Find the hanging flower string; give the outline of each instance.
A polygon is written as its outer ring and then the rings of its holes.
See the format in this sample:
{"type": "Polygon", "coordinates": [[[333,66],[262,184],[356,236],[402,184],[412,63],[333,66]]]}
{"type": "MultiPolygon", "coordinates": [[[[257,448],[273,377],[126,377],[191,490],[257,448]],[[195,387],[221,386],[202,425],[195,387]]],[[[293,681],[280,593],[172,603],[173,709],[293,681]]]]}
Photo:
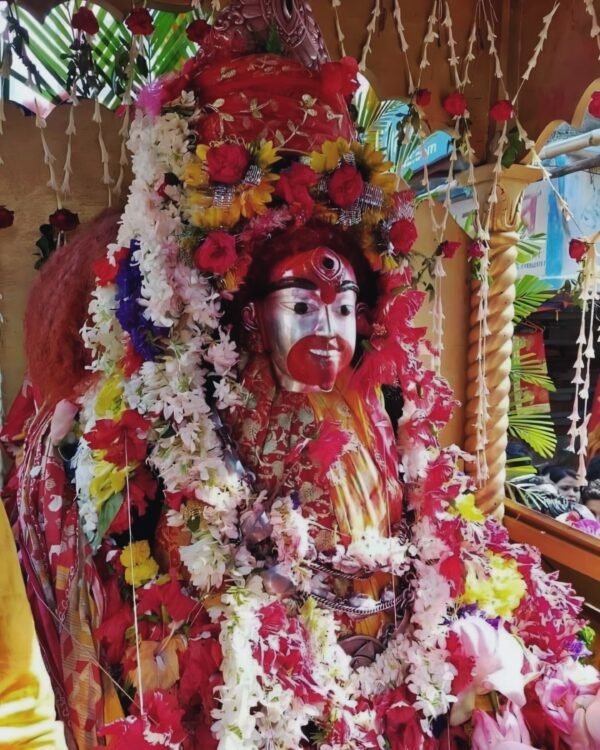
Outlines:
{"type": "Polygon", "coordinates": [[[398,38],[405,62],[408,80],[408,93],[411,97],[416,90],[414,83],[411,70],[410,62],[408,56],[409,45],[405,35],[405,30],[402,19],[400,0],[394,0],[394,4],[393,17],[398,38]]]}
{"type": "Polygon", "coordinates": [[[599,52],[599,60],[600,58],[600,27],[597,16],[594,4],[594,0],[583,0],[585,7],[586,11],[589,15],[591,19],[592,23],[590,30],[590,37],[595,40],[598,46],[599,52]]]}
{"type": "Polygon", "coordinates": [[[339,9],[341,6],[341,0],[331,0],[331,4],[334,14],[337,39],[341,57],[346,57],[346,52],[344,42],[345,38],[341,26],[339,14],[339,9]]]}
{"type": "Polygon", "coordinates": [[[580,296],[582,307],[580,329],[577,341],[577,354],[572,382],[575,387],[573,408],[569,418],[571,423],[568,433],[570,437],[569,450],[578,454],[579,458],[577,479],[580,485],[586,485],[586,463],[588,438],[587,429],[589,420],[588,409],[591,381],[591,361],[595,357],[594,334],[594,322],[598,297],[598,276],[596,246],[600,233],[586,239],[571,239],[569,246],[569,256],[582,265],[580,276],[580,296]],[[580,412],[580,402],[583,402],[583,408],[580,412]]]}
{"type": "Polygon", "coordinates": [[[369,22],[367,26],[367,36],[361,53],[359,65],[359,70],[363,72],[366,70],[367,64],[367,59],[372,50],[372,39],[377,27],[378,22],[381,14],[381,0],[374,0],[374,2],[369,22]]]}

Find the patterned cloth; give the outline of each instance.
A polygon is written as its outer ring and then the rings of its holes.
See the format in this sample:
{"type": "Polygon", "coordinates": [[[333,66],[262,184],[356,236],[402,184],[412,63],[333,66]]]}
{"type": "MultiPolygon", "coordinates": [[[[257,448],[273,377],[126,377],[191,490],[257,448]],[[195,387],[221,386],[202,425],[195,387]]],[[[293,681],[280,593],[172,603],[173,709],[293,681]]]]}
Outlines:
{"type": "Polygon", "coordinates": [[[81,531],[73,490],[67,479],[63,461],[50,440],[49,434],[51,414],[44,410],[36,410],[31,388],[24,388],[8,416],[1,438],[18,460],[8,479],[3,497],[16,521],[17,536],[30,602],[47,668],[55,690],[58,713],[65,725],[69,748],[73,750],[87,750],[99,744],[97,729],[102,723],[120,717],[121,711],[112,683],[100,670],[93,630],[101,622],[104,604],[102,587],[91,558],[91,551],[81,531]]]}
{"type": "MultiPolygon", "coordinates": [[[[224,416],[245,467],[257,475],[257,489],[265,490],[274,498],[297,491],[303,514],[310,521],[311,531],[317,550],[325,552],[340,543],[346,545],[360,538],[367,529],[374,528],[386,537],[400,521],[402,512],[402,487],[396,475],[389,474],[389,466],[399,466],[390,422],[382,407],[374,408],[351,389],[344,378],[340,379],[331,393],[320,392],[308,394],[285,391],[278,388],[274,379],[269,359],[263,355],[255,355],[245,368],[241,381],[251,398],[244,407],[237,407],[224,416]],[[314,460],[307,452],[294,450],[300,440],[317,437],[324,422],[337,425],[352,437],[339,458],[323,471],[316,472],[314,460]]],[[[390,580],[389,576],[378,574],[368,579],[353,582],[353,591],[377,599],[381,590],[390,580]]],[[[375,635],[386,618],[375,616],[356,622],[351,632],[375,635]]]]}

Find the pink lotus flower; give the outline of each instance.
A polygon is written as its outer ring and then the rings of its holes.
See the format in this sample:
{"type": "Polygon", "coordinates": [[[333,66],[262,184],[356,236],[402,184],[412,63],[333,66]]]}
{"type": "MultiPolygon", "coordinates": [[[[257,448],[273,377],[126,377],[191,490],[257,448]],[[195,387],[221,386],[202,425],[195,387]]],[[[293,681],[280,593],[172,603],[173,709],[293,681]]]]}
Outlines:
{"type": "Polygon", "coordinates": [[[502,714],[498,714],[494,717],[480,710],[474,710],[473,715],[473,725],[474,729],[471,741],[473,750],[536,750],[531,744],[531,739],[519,707],[509,702],[502,714]]]}
{"type": "Polygon", "coordinates": [[[523,648],[516,639],[505,630],[501,622],[496,629],[481,617],[469,616],[455,622],[451,629],[460,637],[462,654],[475,660],[471,682],[459,693],[451,711],[451,724],[455,726],[463,723],[469,719],[475,706],[476,696],[486,694],[494,690],[499,692],[519,707],[524,705],[525,701],[524,691],[525,679],[523,674],[524,660],[523,648]]]}
{"type": "Polygon", "coordinates": [[[559,730],[568,746],[574,750],[600,750],[600,676],[594,667],[571,661],[560,664],[551,676],[544,677],[536,685],[536,691],[543,709],[555,727],[559,730]]]}

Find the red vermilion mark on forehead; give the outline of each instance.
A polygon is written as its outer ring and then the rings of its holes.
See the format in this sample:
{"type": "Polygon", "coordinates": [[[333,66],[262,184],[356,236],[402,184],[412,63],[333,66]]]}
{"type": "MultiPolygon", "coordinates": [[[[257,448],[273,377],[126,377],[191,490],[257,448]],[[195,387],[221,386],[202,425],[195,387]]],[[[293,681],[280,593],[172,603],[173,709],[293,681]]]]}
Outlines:
{"type": "Polygon", "coordinates": [[[272,284],[294,279],[311,283],[319,290],[322,301],[326,304],[332,304],[343,282],[348,280],[356,284],[356,276],[350,263],[345,259],[327,247],[321,246],[285,259],[276,264],[271,270],[269,279],[272,284]]]}

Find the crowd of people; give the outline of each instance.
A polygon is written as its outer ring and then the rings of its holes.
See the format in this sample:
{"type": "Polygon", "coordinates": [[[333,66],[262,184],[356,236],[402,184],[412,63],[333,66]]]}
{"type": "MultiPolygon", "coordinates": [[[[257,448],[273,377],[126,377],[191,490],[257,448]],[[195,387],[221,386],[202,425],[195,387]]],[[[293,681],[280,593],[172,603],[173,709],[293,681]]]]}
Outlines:
{"type": "Polygon", "coordinates": [[[511,445],[507,453],[514,463],[522,458],[527,469],[509,483],[513,490],[510,494],[519,501],[538,511],[550,516],[579,530],[600,538],[600,455],[591,459],[587,468],[585,483],[582,484],[575,471],[569,467],[556,463],[543,464],[535,468],[531,462],[529,457],[520,446],[511,445]]]}

